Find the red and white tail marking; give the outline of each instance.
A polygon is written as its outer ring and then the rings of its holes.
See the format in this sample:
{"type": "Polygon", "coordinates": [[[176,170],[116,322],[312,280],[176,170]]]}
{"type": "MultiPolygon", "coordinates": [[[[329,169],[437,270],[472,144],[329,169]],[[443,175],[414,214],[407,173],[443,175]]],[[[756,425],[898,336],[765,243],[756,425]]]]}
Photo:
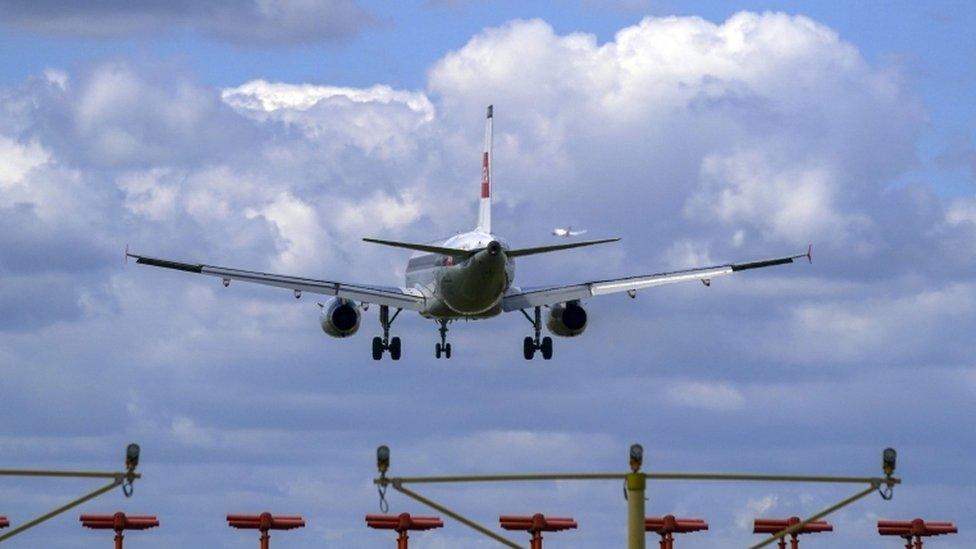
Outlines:
{"type": "Polygon", "coordinates": [[[491,167],[492,145],[492,130],[493,106],[489,105],[487,109],[485,141],[482,163],[481,198],[479,206],[478,230],[487,233],[491,234],[491,167]]]}
{"type": "Polygon", "coordinates": [[[489,160],[489,153],[484,151],[483,156],[482,178],[481,187],[481,198],[490,198],[490,183],[489,160]]]}

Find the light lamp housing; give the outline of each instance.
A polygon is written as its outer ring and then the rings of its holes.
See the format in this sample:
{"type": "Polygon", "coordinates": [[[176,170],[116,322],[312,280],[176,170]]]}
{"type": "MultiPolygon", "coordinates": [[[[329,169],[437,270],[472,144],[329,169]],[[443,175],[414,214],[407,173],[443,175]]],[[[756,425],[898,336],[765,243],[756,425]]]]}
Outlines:
{"type": "Polygon", "coordinates": [[[890,476],[894,473],[896,466],[897,453],[895,449],[888,447],[883,452],[883,471],[886,476],[890,476]]]}
{"type": "Polygon", "coordinates": [[[643,460],[643,447],[639,444],[633,444],[630,448],[630,465],[633,472],[637,472],[641,468],[643,460]]]}
{"type": "Polygon", "coordinates": [[[137,443],[132,443],[127,446],[126,452],[125,463],[126,468],[131,471],[135,469],[139,465],[140,451],[140,447],[137,443]]]}
{"type": "Polygon", "coordinates": [[[384,474],[388,471],[390,464],[390,451],[389,447],[385,445],[382,445],[377,448],[376,456],[377,454],[377,467],[380,474],[384,474]]]}

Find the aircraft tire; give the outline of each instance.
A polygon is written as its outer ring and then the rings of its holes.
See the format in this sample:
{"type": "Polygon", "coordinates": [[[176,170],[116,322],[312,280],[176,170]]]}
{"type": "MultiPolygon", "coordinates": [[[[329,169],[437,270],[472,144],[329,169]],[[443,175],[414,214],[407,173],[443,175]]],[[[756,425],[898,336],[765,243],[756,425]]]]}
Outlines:
{"type": "Polygon", "coordinates": [[[532,360],[534,356],[535,352],[535,345],[532,337],[526,336],[523,341],[523,355],[526,360],[532,360]]]}
{"type": "Polygon", "coordinates": [[[551,360],[553,353],[553,343],[551,337],[547,336],[542,340],[540,348],[542,356],[544,360],[551,360]]]}
{"type": "Polygon", "coordinates": [[[440,360],[442,352],[442,348],[440,343],[436,343],[435,346],[435,357],[440,360]]]}
{"type": "Polygon", "coordinates": [[[372,343],[372,358],[375,360],[381,360],[383,352],[383,348],[382,339],[378,336],[373,338],[372,343]]]}
{"type": "Polygon", "coordinates": [[[395,361],[399,360],[401,356],[401,341],[399,337],[391,338],[389,347],[391,359],[395,361]]]}
{"type": "Polygon", "coordinates": [[[444,352],[446,360],[451,358],[451,345],[452,344],[448,343],[444,346],[444,352]]]}

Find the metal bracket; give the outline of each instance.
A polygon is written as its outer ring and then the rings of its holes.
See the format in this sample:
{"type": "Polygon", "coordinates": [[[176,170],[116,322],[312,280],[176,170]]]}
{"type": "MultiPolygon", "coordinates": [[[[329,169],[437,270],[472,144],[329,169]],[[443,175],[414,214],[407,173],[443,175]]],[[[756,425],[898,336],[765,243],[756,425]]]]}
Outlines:
{"type": "Polygon", "coordinates": [[[104,494],[119,486],[123,486],[123,491],[128,484],[127,496],[131,494],[133,480],[141,478],[141,474],[132,472],[120,473],[111,473],[76,471],[48,471],[26,470],[0,470],[0,476],[22,476],[72,478],[112,478],[111,482],[68,503],[12,529],[0,536],[0,543],[86,502],[104,494]]]}
{"type": "Polygon", "coordinates": [[[395,478],[390,480],[394,489],[426,506],[436,510],[445,515],[506,546],[515,549],[524,549],[522,546],[494,532],[482,525],[438,503],[402,486],[402,482],[395,478]]]}

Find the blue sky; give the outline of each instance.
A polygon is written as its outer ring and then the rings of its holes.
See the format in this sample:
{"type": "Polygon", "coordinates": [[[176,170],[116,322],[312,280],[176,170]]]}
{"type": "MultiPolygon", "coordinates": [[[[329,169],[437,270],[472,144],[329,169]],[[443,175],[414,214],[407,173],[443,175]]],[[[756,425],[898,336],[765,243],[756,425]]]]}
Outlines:
{"type": "MultiPolygon", "coordinates": [[[[143,444],[145,478],[130,501],[117,493],[83,506],[82,512],[157,512],[164,528],[131,538],[141,546],[237,547],[254,540],[222,524],[228,512],[303,513],[310,527],[275,538],[293,547],[387,547],[392,539],[362,527],[362,514],[376,511],[372,455],[378,443],[392,446],[394,474],[620,469],[629,443],[643,442],[651,469],[876,474],[881,448],[898,447],[905,484],[890,503],[873,496],[835,516],[831,547],[885,546],[873,530],[877,518],[955,519],[963,531],[939,547],[972,547],[973,438],[976,224],[973,7],[967,3],[684,3],[596,0],[554,3],[434,1],[396,4],[324,0],[262,8],[262,2],[100,3],[97,12],[45,2],[0,2],[0,7],[0,290],[0,400],[9,419],[0,430],[4,467],[116,467],[127,442],[143,444]],[[519,261],[518,285],[558,283],[798,252],[813,242],[816,262],[696,284],[588,301],[591,324],[582,338],[557,341],[554,361],[525,363],[518,348],[530,325],[516,315],[451,327],[455,359],[434,361],[435,324],[412,316],[397,321],[404,361],[373,363],[368,342],[378,329],[374,308],[365,314],[359,335],[334,341],[318,330],[315,301],[270,289],[231,285],[121,263],[124,245],[146,254],[340,280],[397,285],[405,255],[359,242],[364,235],[423,241],[470,228],[475,217],[483,107],[496,104],[495,228],[515,245],[546,242],[555,225],[585,226],[595,236],[622,236],[621,244],[519,261]]],[[[754,540],[745,525],[751,516],[804,514],[846,495],[846,487],[651,485],[648,512],[704,516],[713,529],[682,541],[683,547],[739,547],[754,540]]],[[[542,512],[576,516],[582,529],[559,536],[566,546],[592,548],[622,538],[624,505],[617,485],[437,488],[429,493],[488,523],[502,513],[542,512]]],[[[4,481],[0,512],[20,522],[82,492],[84,483],[4,481]]],[[[74,511],[12,542],[12,547],[89,547],[98,535],[80,529],[74,511]]],[[[418,547],[488,547],[459,525],[412,539],[418,547]]],[[[406,499],[392,496],[391,511],[425,512],[406,499]]]]}

